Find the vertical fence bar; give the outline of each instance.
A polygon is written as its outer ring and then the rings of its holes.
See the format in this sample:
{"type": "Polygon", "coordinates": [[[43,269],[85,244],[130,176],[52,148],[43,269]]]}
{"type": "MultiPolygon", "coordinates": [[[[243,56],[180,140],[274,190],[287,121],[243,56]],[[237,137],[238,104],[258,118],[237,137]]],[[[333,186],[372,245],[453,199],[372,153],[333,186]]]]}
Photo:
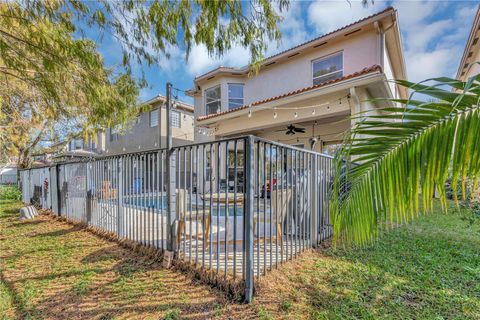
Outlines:
{"type": "Polygon", "coordinates": [[[245,182],[245,237],[246,250],[245,255],[246,256],[245,263],[245,298],[246,302],[251,302],[253,298],[254,280],[254,244],[253,223],[254,205],[253,207],[254,195],[254,175],[253,177],[254,169],[254,141],[253,136],[250,136],[245,139],[245,160],[244,158],[245,174],[244,176],[245,182]]]}
{"type": "Polygon", "coordinates": [[[117,163],[118,181],[117,180],[118,186],[118,193],[117,197],[118,201],[117,222],[117,233],[118,237],[122,238],[125,236],[124,229],[124,166],[123,156],[117,159],[117,163]]]}
{"type": "Polygon", "coordinates": [[[319,212],[318,208],[319,198],[321,196],[321,192],[319,192],[318,169],[318,159],[317,155],[312,155],[311,182],[311,195],[312,193],[311,202],[311,212],[312,216],[311,225],[311,245],[316,248],[318,244],[318,224],[319,218],[318,214],[319,212]]]}
{"type": "MultiPolygon", "coordinates": [[[[225,143],[225,200],[225,213],[224,217],[225,221],[225,237],[224,235],[225,243],[224,247],[225,253],[225,260],[224,258],[225,267],[224,274],[225,280],[227,279],[228,269],[228,224],[229,214],[228,216],[229,210],[229,181],[228,177],[229,173],[229,151],[228,147],[229,143],[227,140],[225,143]]],[[[216,213],[219,214],[219,212],[216,213]]]]}

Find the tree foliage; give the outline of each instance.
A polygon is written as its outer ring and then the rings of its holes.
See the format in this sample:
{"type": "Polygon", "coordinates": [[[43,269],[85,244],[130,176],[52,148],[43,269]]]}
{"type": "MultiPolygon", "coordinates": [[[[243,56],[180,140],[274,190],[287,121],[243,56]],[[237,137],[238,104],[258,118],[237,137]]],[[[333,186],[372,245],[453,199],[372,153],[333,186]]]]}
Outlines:
{"type": "Polygon", "coordinates": [[[445,186],[447,178],[451,178],[454,197],[459,190],[465,196],[468,182],[471,191],[477,188],[480,169],[480,112],[479,107],[480,91],[480,75],[470,79],[466,82],[448,78],[438,78],[417,84],[406,81],[395,81],[400,85],[409,88],[413,94],[408,100],[384,99],[391,102],[402,104],[403,108],[386,107],[377,112],[357,115],[360,121],[353,127],[344,144],[335,159],[335,179],[332,190],[331,217],[336,242],[340,240],[346,245],[356,244],[363,245],[375,240],[380,229],[410,220],[420,213],[431,211],[435,190],[437,190],[444,210],[447,210],[445,186]],[[419,93],[432,97],[430,101],[420,101],[412,98],[419,93]],[[461,188],[457,190],[457,180],[461,188]]]}
{"type": "Polygon", "coordinates": [[[96,128],[109,125],[114,121],[121,121],[128,118],[137,99],[138,93],[138,85],[129,74],[115,74],[104,66],[103,60],[92,41],[87,39],[74,39],[72,26],[63,22],[53,22],[45,16],[33,16],[18,3],[0,3],[0,140],[2,144],[2,154],[9,154],[17,157],[20,165],[26,165],[32,150],[49,134],[53,136],[92,133],[96,128]],[[54,132],[63,125],[64,131],[54,132]]]}
{"type": "Polygon", "coordinates": [[[85,136],[99,129],[125,124],[135,115],[139,87],[146,84],[140,79],[134,80],[131,75],[132,63],[151,65],[157,63],[162,56],[168,57],[170,48],[174,46],[184,47],[187,53],[193,45],[203,44],[210,54],[219,56],[236,44],[250,49],[252,65],[259,65],[268,41],[281,38],[277,24],[280,18],[276,9],[284,10],[288,4],[286,0],[279,0],[277,5],[266,0],[238,1],[101,1],[51,0],[45,1],[27,0],[19,2],[0,2],[0,137],[2,158],[15,155],[22,166],[27,165],[32,152],[46,139],[58,146],[57,142],[82,134],[85,136]],[[118,41],[123,51],[122,69],[106,68],[94,42],[85,35],[97,29],[99,38],[107,33],[118,41]]]}
{"type": "Polygon", "coordinates": [[[65,24],[78,33],[85,34],[89,29],[96,28],[101,36],[104,32],[115,38],[121,46],[123,54],[123,63],[128,69],[132,62],[151,65],[157,63],[164,55],[168,58],[171,47],[183,47],[188,54],[193,45],[204,45],[211,56],[220,56],[237,44],[249,50],[252,64],[257,65],[263,57],[268,41],[280,39],[281,34],[277,24],[281,19],[279,13],[288,8],[289,0],[211,1],[171,1],[165,0],[143,1],[134,0],[120,1],[101,0],[97,1],[55,0],[48,1],[26,0],[23,7],[30,16],[43,16],[54,22],[65,24]]]}

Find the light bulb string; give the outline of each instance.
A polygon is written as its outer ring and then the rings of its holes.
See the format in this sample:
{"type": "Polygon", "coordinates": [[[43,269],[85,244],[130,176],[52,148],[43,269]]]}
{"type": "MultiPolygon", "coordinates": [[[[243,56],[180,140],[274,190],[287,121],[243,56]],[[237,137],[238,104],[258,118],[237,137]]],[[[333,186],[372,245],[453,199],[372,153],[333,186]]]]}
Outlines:
{"type": "MultiPolygon", "coordinates": [[[[253,113],[261,111],[269,110],[273,109],[273,110],[295,110],[294,116],[297,117],[298,115],[298,110],[312,109],[313,107],[312,115],[316,115],[316,108],[320,108],[323,106],[330,105],[337,101],[341,104],[343,99],[347,99],[348,102],[350,95],[348,94],[344,96],[330,101],[319,104],[297,107],[278,107],[280,106],[267,107],[261,106],[257,107],[249,106],[248,108],[249,110],[248,117],[252,117],[253,113]]],[[[275,119],[277,114],[277,112],[275,111],[274,114],[275,119]]]]}

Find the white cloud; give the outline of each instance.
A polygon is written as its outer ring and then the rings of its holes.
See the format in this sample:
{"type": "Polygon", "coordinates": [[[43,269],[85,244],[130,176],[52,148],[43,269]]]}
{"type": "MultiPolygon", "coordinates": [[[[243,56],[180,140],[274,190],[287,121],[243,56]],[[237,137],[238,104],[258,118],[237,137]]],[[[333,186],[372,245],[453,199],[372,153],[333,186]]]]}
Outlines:
{"type": "Polygon", "coordinates": [[[435,1],[410,2],[402,1],[396,1],[392,4],[398,10],[400,25],[403,37],[403,42],[409,80],[416,82],[424,80],[428,78],[440,76],[453,76],[459,62],[474,13],[474,6],[468,6],[452,10],[451,3],[435,1]]]}
{"type": "Polygon", "coordinates": [[[413,31],[419,24],[422,25],[426,23],[426,19],[430,17],[437,11],[446,4],[439,1],[407,1],[397,0],[392,3],[392,5],[398,12],[400,19],[400,25],[402,30],[407,31],[413,31]]]}
{"type": "MultiPolygon", "coordinates": [[[[187,72],[192,75],[198,75],[208,71],[221,65],[235,67],[243,67],[249,63],[250,54],[248,49],[239,46],[235,46],[222,57],[218,58],[209,56],[208,52],[204,45],[195,45],[192,48],[186,68],[187,72]]],[[[283,18],[279,26],[282,32],[282,38],[279,44],[273,41],[268,43],[266,54],[268,56],[280,51],[284,50],[301,43],[307,39],[307,34],[305,22],[302,16],[302,8],[300,2],[292,1],[288,11],[278,12],[283,18]]]]}
{"type": "Polygon", "coordinates": [[[426,51],[432,42],[436,42],[445,32],[452,29],[454,25],[453,21],[449,19],[445,20],[441,20],[433,22],[429,24],[420,24],[417,30],[405,33],[408,40],[405,45],[408,51],[426,51]]]}
{"type": "Polygon", "coordinates": [[[446,48],[429,51],[410,52],[406,54],[406,59],[407,63],[409,80],[416,82],[422,81],[430,78],[442,76],[452,76],[449,74],[449,69],[460,62],[454,58],[452,62],[452,56],[456,55],[455,53],[463,49],[460,47],[453,47],[451,48],[446,48]]]}
{"type": "Polygon", "coordinates": [[[225,53],[223,57],[219,58],[211,57],[208,53],[207,48],[203,45],[196,45],[192,47],[188,61],[186,67],[187,72],[192,75],[199,75],[221,65],[226,66],[240,67],[247,64],[249,60],[249,53],[247,49],[237,46],[225,53]]]}
{"type": "Polygon", "coordinates": [[[292,1],[287,11],[280,12],[276,7],[277,13],[283,18],[279,26],[282,33],[282,38],[279,44],[275,42],[270,42],[265,56],[269,56],[277,52],[285,50],[306,41],[308,37],[308,35],[305,24],[305,20],[302,15],[306,14],[302,10],[301,1],[292,1]]]}
{"type": "Polygon", "coordinates": [[[385,3],[376,1],[373,5],[371,4],[366,7],[362,5],[361,1],[331,0],[320,0],[311,3],[308,9],[308,20],[315,28],[319,34],[327,33],[335,30],[343,26],[351,23],[381,10],[385,7],[385,3]]]}
{"type": "Polygon", "coordinates": [[[178,47],[179,46],[173,46],[169,44],[168,44],[166,48],[166,53],[159,56],[159,66],[163,71],[167,71],[169,72],[174,71],[183,65],[178,62],[184,61],[185,57],[185,52],[178,47]],[[166,54],[170,56],[168,58],[166,54]]]}

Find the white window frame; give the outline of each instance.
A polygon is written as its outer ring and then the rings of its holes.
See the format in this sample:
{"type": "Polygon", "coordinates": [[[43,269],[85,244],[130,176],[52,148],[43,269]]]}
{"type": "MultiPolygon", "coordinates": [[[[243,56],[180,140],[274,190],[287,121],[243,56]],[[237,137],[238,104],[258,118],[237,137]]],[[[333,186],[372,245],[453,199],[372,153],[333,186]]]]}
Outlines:
{"type": "Polygon", "coordinates": [[[181,128],[181,112],[173,110],[171,112],[171,124],[172,128],[181,128]],[[178,124],[175,123],[176,118],[174,117],[177,116],[178,116],[178,124]]]}
{"type": "Polygon", "coordinates": [[[344,53],[343,51],[339,51],[334,53],[333,53],[316,59],[311,61],[311,71],[312,85],[316,85],[314,83],[315,79],[317,79],[325,77],[325,78],[331,75],[336,73],[341,72],[341,76],[339,77],[343,77],[344,73],[344,53]],[[341,55],[342,61],[342,67],[340,70],[336,70],[336,71],[321,75],[321,76],[314,77],[314,64],[321,61],[326,60],[335,56],[337,55],[341,55]]]}
{"type": "Polygon", "coordinates": [[[151,128],[155,127],[159,125],[159,108],[158,108],[151,110],[149,113],[149,124],[151,128]],[[156,124],[153,124],[152,126],[152,113],[155,113],[156,115],[156,124]]]}
{"type": "Polygon", "coordinates": [[[215,86],[205,89],[204,93],[205,101],[204,105],[205,109],[205,115],[213,114],[217,113],[221,111],[221,93],[222,89],[220,84],[215,86]],[[218,100],[215,100],[208,103],[218,102],[217,101],[219,102],[219,109],[217,109],[217,112],[208,113],[209,110],[207,104],[207,92],[213,90],[218,89],[216,88],[220,89],[220,94],[218,100]]]}
{"type": "Polygon", "coordinates": [[[230,110],[238,108],[243,106],[244,105],[245,97],[245,93],[244,89],[245,87],[244,83],[235,83],[231,82],[233,83],[227,83],[228,101],[228,109],[230,110]],[[240,100],[240,98],[230,98],[230,90],[229,86],[232,85],[238,85],[242,86],[242,96],[241,100],[242,100],[241,104],[239,106],[231,107],[230,105],[230,101],[231,99],[240,100]]]}

